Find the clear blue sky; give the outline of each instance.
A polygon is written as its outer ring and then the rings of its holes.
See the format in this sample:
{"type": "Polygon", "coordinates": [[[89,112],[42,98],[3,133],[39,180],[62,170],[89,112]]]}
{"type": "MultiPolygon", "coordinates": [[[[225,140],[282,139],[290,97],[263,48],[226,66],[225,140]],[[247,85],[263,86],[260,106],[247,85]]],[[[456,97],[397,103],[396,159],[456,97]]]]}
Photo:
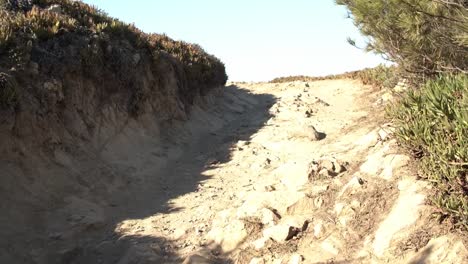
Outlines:
{"type": "Polygon", "coordinates": [[[84,0],[84,2],[94,5],[111,15],[126,22],[133,23],[145,32],[164,33],[173,38],[199,44],[208,52],[215,55],[225,63],[230,81],[260,81],[269,80],[279,76],[300,75],[316,76],[341,72],[374,66],[384,61],[378,56],[363,52],[349,45],[345,38],[351,37],[359,41],[363,39],[350,19],[346,19],[346,9],[335,5],[333,0],[132,0],[84,0]]]}

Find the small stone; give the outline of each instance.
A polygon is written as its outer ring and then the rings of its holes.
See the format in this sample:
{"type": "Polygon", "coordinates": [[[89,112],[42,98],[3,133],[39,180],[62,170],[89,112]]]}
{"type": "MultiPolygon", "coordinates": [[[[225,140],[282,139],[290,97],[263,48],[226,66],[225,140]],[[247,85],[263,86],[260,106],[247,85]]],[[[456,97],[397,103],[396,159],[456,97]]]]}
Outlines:
{"type": "Polygon", "coordinates": [[[291,239],[300,232],[301,229],[291,226],[287,224],[281,224],[265,229],[263,232],[264,237],[267,237],[272,239],[277,242],[282,243],[283,243],[291,239]]]}
{"type": "MultiPolygon", "coordinates": [[[[182,229],[176,229],[172,235],[175,239],[179,239],[186,234],[186,230],[182,229]]],[[[197,230],[198,232],[198,228],[196,228],[197,230]]]]}
{"type": "Polygon", "coordinates": [[[377,131],[372,131],[359,139],[355,142],[356,146],[365,147],[375,146],[378,142],[379,138],[377,131]]]}
{"type": "Polygon", "coordinates": [[[197,254],[194,254],[189,256],[184,260],[183,264],[211,264],[212,262],[207,258],[197,254]]]}
{"type": "Polygon", "coordinates": [[[332,175],[328,169],[324,168],[320,170],[318,174],[321,178],[326,178],[330,176],[332,176],[332,175]]]}
{"type": "Polygon", "coordinates": [[[383,129],[380,129],[378,132],[378,133],[380,140],[385,141],[389,135],[389,133],[383,129]]]}
{"type": "Polygon", "coordinates": [[[266,226],[272,226],[276,224],[279,220],[279,218],[272,210],[265,208],[264,208],[260,210],[260,219],[262,224],[266,226]]]}
{"type": "Polygon", "coordinates": [[[321,99],[317,97],[315,97],[315,100],[317,100],[313,103],[320,104],[327,107],[331,105],[321,99]]]}
{"type": "Polygon", "coordinates": [[[289,138],[304,138],[308,139],[312,141],[318,141],[323,139],[325,134],[318,132],[314,126],[312,125],[304,125],[302,126],[297,128],[291,129],[288,133],[289,138]]]}
{"type": "Polygon", "coordinates": [[[314,233],[314,236],[317,238],[321,238],[323,234],[323,231],[324,227],[322,222],[320,222],[316,224],[313,229],[314,233]]]}
{"type": "Polygon", "coordinates": [[[358,200],[353,200],[350,205],[352,205],[350,206],[354,209],[357,209],[361,207],[361,202],[357,201],[358,200]]]}
{"type": "Polygon", "coordinates": [[[346,167],[345,166],[349,165],[346,163],[342,163],[338,161],[334,160],[336,161],[333,162],[334,166],[333,172],[337,174],[339,174],[346,171],[346,167]]]}
{"type": "Polygon", "coordinates": [[[133,57],[133,62],[136,66],[140,61],[141,59],[141,55],[137,53],[138,54],[134,54],[133,57]]]}
{"type": "Polygon", "coordinates": [[[263,237],[261,238],[256,240],[252,242],[252,244],[256,250],[259,250],[265,247],[266,243],[269,239],[270,238],[263,237]]]}
{"type": "Polygon", "coordinates": [[[264,259],[260,258],[253,258],[250,262],[249,264],[263,264],[265,263],[264,259]]]}
{"type": "Polygon", "coordinates": [[[320,161],[320,163],[321,167],[327,169],[329,171],[334,171],[334,167],[335,167],[333,162],[329,160],[324,160],[320,161]]]}
{"type": "Polygon", "coordinates": [[[283,262],[283,258],[274,258],[269,262],[272,264],[282,264],[283,262]]]}
{"type": "Polygon", "coordinates": [[[342,189],[342,190],[338,196],[339,197],[340,197],[345,193],[349,191],[351,191],[351,192],[356,189],[359,188],[365,183],[363,179],[357,176],[354,176],[342,189]]]}
{"type": "Polygon", "coordinates": [[[30,62],[30,67],[31,73],[35,74],[35,75],[39,74],[39,64],[35,62],[30,62]]]}
{"type": "Polygon", "coordinates": [[[248,146],[250,143],[251,142],[240,140],[237,142],[237,146],[240,147],[248,146]]]}
{"type": "Polygon", "coordinates": [[[299,254],[295,253],[297,254],[293,254],[290,258],[288,264],[298,264],[302,263],[303,260],[303,256],[299,254]]]}
{"type": "Polygon", "coordinates": [[[292,205],[287,208],[287,213],[290,215],[303,215],[312,214],[315,207],[315,202],[313,198],[308,197],[304,197],[292,205]]]}
{"type": "Polygon", "coordinates": [[[306,132],[308,136],[309,139],[315,141],[321,140],[322,138],[320,134],[315,128],[315,127],[311,125],[307,127],[306,132]]]}
{"type": "Polygon", "coordinates": [[[390,137],[390,135],[394,133],[395,129],[396,128],[389,127],[387,128],[383,128],[378,131],[378,134],[381,141],[384,141],[390,137]]]}
{"type": "Polygon", "coordinates": [[[319,178],[323,178],[334,177],[340,174],[341,173],[346,171],[346,167],[347,163],[342,164],[338,161],[334,159],[324,159],[317,162],[313,162],[311,165],[311,175],[314,176],[319,176],[319,178]]]}

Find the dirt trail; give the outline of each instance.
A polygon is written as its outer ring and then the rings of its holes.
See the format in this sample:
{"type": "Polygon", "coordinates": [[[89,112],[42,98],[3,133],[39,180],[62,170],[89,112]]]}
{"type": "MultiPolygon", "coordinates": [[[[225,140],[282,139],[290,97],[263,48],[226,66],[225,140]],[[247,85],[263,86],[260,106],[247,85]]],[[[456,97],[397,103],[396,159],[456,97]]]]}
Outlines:
{"type": "MultiPolygon", "coordinates": [[[[410,158],[400,153],[391,135],[392,127],[383,124],[383,92],[350,80],[335,80],[306,83],[301,82],[278,84],[233,84],[221,92],[201,98],[189,121],[169,124],[170,130],[157,149],[150,145],[152,155],[139,157],[139,166],[133,164],[134,181],[129,183],[124,196],[118,198],[101,213],[106,216],[107,232],[94,234],[80,248],[66,251],[71,263],[180,263],[221,263],[460,263],[467,260],[468,253],[460,238],[436,226],[430,218],[431,209],[425,202],[431,188],[425,183],[417,179],[408,167],[410,158]]],[[[100,217],[95,215],[88,215],[90,221],[100,217]]]]}

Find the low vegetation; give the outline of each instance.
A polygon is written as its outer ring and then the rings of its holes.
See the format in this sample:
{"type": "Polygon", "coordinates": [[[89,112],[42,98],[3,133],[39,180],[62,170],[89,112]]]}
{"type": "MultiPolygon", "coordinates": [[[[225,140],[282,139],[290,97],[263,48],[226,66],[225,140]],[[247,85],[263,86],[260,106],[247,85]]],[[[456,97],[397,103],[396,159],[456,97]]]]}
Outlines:
{"type": "MultiPolygon", "coordinates": [[[[460,0],[430,0],[426,1],[412,0],[337,0],[336,2],[347,7],[356,25],[368,39],[366,50],[378,53],[397,64],[400,75],[411,81],[412,87],[387,110],[397,127],[396,135],[402,145],[417,159],[422,176],[434,185],[436,192],[433,202],[439,209],[441,218],[450,218],[455,225],[468,230],[468,63],[468,2],[460,0]]],[[[395,82],[389,73],[367,74],[364,78],[365,82],[373,82],[385,85],[395,82]]],[[[351,39],[351,44],[356,44],[351,39]]]]}
{"type": "Polygon", "coordinates": [[[450,214],[459,220],[458,224],[468,228],[468,105],[468,75],[447,75],[429,81],[419,89],[411,90],[395,105],[388,110],[394,120],[395,124],[398,128],[396,134],[398,138],[416,158],[420,160],[422,175],[435,185],[438,190],[437,196],[432,200],[442,209],[444,214],[450,214]]]}
{"type": "Polygon", "coordinates": [[[322,76],[321,77],[299,76],[293,76],[276,78],[269,82],[274,83],[279,83],[299,81],[309,82],[313,81],[324,80],[329,80],[347,78],[359,80],[363,82],[364,84],[379,87],[392,87],[397,84],[399,79],[399,75],[398,68],[394,66],[379,65],[379,66],[356,71],[348,72],[342,74],[322,76]]]}
{"type": "Polygon", "coordinates": [[[135,66],[142,60],[158,76],[166,75],[167,71],[175,71],[178,77],[179,90],[183,99],[190,103],[195,95],[204,93],[211,88],[224,85],[227,79],[224,64],[215,57],[205,52],[200,46],[180,41],[175,41],[164,35],[144,33],[132,25],[111,17],[102,11],[80,1],[64,0],[0,0],[0,72],[18,78],[24,75],[32,64],[39,63],[38,69],[60,80],[69,71],[80,71],[100,83],[104,77],[117,80],[111,87],[131,90],[129,108],[130,112],[138,112],[138,107],[145,96],[137,84],[142,69],[135,66]]]}

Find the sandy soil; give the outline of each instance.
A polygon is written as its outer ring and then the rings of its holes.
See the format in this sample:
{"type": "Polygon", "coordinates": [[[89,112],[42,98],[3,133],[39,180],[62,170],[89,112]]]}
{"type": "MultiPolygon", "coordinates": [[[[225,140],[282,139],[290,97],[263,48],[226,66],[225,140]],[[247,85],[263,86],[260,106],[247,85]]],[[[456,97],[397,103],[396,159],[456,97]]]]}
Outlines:
{"type": "Polygon", "coordinates": [[[431,216],[433,210],[426,201],[431,192],[429,184],[417,180],[410,168],[411,160],[400,151],[392,137],[392,126],[383,122],[385,91],[380,91],[351,80],[335,80],[306,83],[300,82],[279,84],[257,83],[235,83],[199,100],[188,121],[176,121],[160,128],[160,138],[137,143],[139,150],[120,157],[116,153],[129,152],[128,141],[121,150],[103,148],[102,156],[112,156],[112,163],[106,164],[114,170],[130,175],[127,182],[111,192],[112,201],[101,202],[81,197],[69,197],[65,206],[48,216],[58,231],[49,234],[51,241],[44,249],[50,253],[37,258],[49,263],[341,263],[461,263],[467,259],[468,253],[460,237],[435,224],[431,216]],[[73,231],[79,236],[70,236],[58,219],[65,215],[77,216],[74,226],[86,227],[86,236],[80,228],[73,231]]]}

